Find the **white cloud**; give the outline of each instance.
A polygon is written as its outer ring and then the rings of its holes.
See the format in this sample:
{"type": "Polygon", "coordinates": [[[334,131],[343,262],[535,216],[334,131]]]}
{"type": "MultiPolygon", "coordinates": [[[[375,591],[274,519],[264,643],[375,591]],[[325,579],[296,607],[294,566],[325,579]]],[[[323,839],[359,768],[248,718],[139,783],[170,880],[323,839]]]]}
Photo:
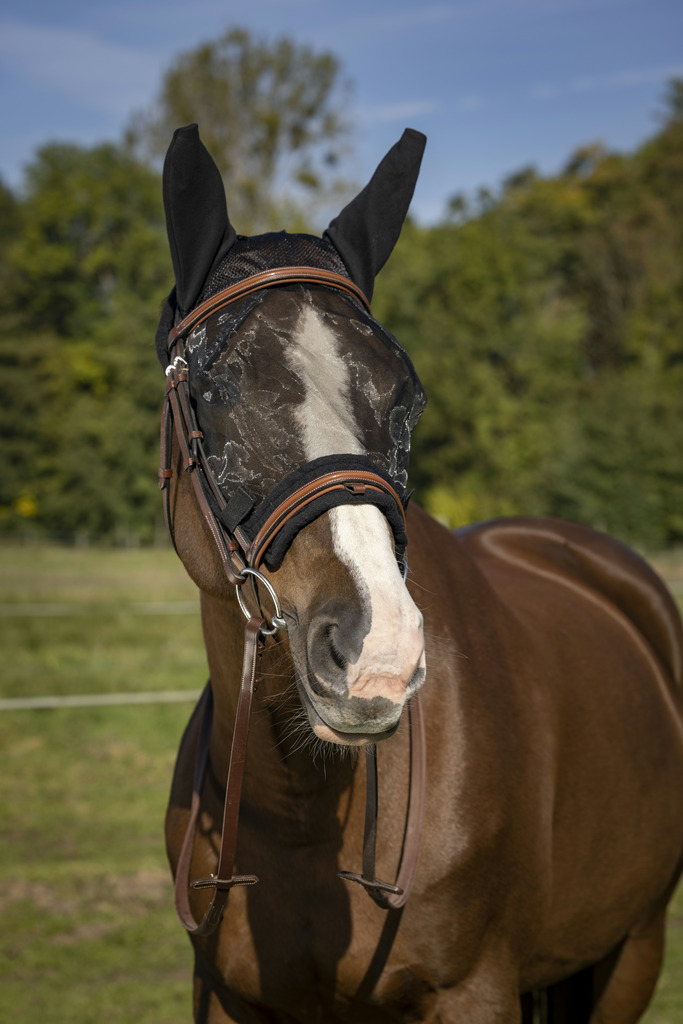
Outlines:
{"type": "Polygon", "coordinates": [[[362,23],[364,32],[383,32],[410,29],[425,25],[431,25],[449,22],[466,15],[476,9],[474,4],[456,6],[452,5],[435,5],[409,10],[394,10],[391,14],[369,15],[361,19],[357,23],[362,23]]]}
{"type": "Polygon", "coordinates": [[[540,84],[531,90],[531,96],[536,99],[552,99],[559,95],[560,90],[555,86],[547,84],[540,84]]]}
{"type": "Polygon", "coordinates": [[[0,58],[4,65],[31,87],[46,87],[85,108],[97,110],[109,117],[123,118],[133,107],[142,105],[149,100],[158,83],[162,65],[159,55],[140,49],[112,44],[84,31],[38,27],[18,22],[0,22],[0,58]]]}
{"type": "Polygon", "coordinates": [[[576,91],[593,91],[603,89],[617,89],[661,82],[673,77],[680,77],[683,73],[683,64],[676,64],[663,66],[628,70],[599,76],[588,76],[577,79],[571,84],[571,88],[576,91]]]}
{"type": "Polygon", "coordinates": [[[556,17],[562,14],[571,14],[587,10],[624,6],[630,4],[634,0],[458,0],[458,2],[424,5],[415,4],[409,9],[395,9],[388,13],[374,14],[370,13],[352,23],[357,32],[362,25],[363,34],[371,34],[418,29],[422,26],[433,26],[454,22],[473,21],[486,26],[493,18],[507,17],[517,20],[521,18],[556,17]]]}
{"type": "Polygon", "coordinates": [[[460,98],[455,101],[455,105],[458,110],[465,112],[467,112],[479,110],[485,106],[485,101],[481,96],[475,95],[468,95],[460,98]]]}
{"type": "Polygon", "coordinates": [[[429,114],[437,110],[438,104],[434,101],[429,100],[425,101],[408,101],[395,104],[375,106],[367,106],[360,109],[359,114],[361,120],[366,124],[373,124],[388,123],[405,120],[429,114]]]}
{"type": "MultiPolygon", "coordinates": [[[[414,100],[392,104],[372,106],[364,106],[359,109],[359,118],[365,125],[373,125],[403,121],[408,121],[413,118],[429,115],[442,109],[442,104],[435,100],[414,100]]],[[[479,95],[465,95],[450,102],[450,107],[464,113],[480,110],[487,102],[479,95]]]]}
{"type": "Polygon", "coordinates": [[[589,93],[608,90],[615,90],[636,87],[640,85],[663,83],[668,79],[676,77],[683,77],[683,63],[654,67],[635,69],[596,75],[584,75],[567,82],[558,84],[540,83],[529,90],[532,98],[542,100],[550,100],[571,93],[589,93]]]}

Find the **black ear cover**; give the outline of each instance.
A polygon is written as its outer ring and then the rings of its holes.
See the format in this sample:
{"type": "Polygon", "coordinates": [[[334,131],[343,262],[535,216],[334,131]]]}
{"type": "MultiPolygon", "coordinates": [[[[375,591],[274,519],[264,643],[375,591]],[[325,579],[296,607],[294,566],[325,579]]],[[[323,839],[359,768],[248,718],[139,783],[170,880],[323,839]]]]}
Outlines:
{"type": "Polygon", "coordinates": [[[169,242],[176,284],[175,290],[177,307],[182,315],[190,311],[196,303],[213,270],[229,251],[235,241],[236,233],[229,220],[224,187],[219,170],[200,139],[197,124],[192,124],[175,131],[165,158],[163,173],[163,196],[169,242]]]}
{"type": "Polygon", "coordinates": [[[377,168],[369,183],[342,211],[330,224],[325,234],[338,251],[352,280],[362,289],[367,298],[371,299],[376,275],[387,260],[397,241],[412,199],[427,138],[416,130],[406,128],[401,139],[390,149],[377,168]]]}

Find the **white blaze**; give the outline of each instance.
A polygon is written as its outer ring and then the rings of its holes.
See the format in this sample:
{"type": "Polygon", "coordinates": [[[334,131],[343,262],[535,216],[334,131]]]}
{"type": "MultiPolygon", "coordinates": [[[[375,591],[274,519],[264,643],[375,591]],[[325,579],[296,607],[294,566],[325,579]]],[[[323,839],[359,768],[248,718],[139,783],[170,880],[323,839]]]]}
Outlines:
{"type": "MultiPolygon", "coordinates": [[[[380,694],[401,703],[404,699],[407,680],[419,663],[424,667],[422,617],[409,595],[396,562],[387,522],[379,509],[371,505],[339,505],[329,511],[335,554],[347,567],[371,615],[371,626],[358,661],[348,667],[349,694],[371,698],[380,694]]],[[[302,313],[294,344],[287,350],[287,360],[304,385],[306,395],[295,413],[302,432],[306,456],[309,461],[329,454],[365,454],[349,400],[350,383],[348,370],[339,354],[334,333],[312,307],[306,307],[302,313]]]]}
{"type": "Polygon", "coordinates": [[[396,561],[386,520],[378,508],[371,506],[347,506],[334,507],[330,512],[335,553],[349,569],[361,596],[366,596],[372,613],[370,632],[365,637],[361,654],[357,662],[348,666],[347,680],[350,695],[370,698],[380,695],[399,703],[405,699],[408,680],[418,666],[424,668],[424,657],[421,615],[411,598],[404,583],[396,561]]]}
{"type": "Polygon", "coordinates": [[[296,410],[296,417],[302,430],[305,451],[308,461],[330,454],[364,454],[364,449],[357,436],[355,424],[349,400],[349,378],[348,369],[339,355],[334,334],[324,323],[318,313],[312,307],[306,307],[302,313],[296,336],[296,344],[287,349],[287,361],[305,385],[305,399],[296,410]]]}

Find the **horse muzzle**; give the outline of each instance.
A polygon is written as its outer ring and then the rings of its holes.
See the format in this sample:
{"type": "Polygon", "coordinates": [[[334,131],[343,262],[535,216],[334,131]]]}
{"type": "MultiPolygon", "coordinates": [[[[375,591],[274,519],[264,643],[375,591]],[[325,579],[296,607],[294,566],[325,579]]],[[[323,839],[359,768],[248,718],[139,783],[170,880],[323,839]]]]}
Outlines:
{"type": "Polygon", "coordinates": [[[358,630],[343,629],[343,623],[330,621],[329,614],[318,616],[309,629],[306,646],[306,675],[299,674],[299,688],[312,730],[318,738],[336,743],[355,745],[379,741],[392,735],[398,726],[405,704],[421,687],[425,678],[425,660],[421,616],[412,629],[403,630],[391,646],[381,650],[371,643],[373,632],[358,640],[358,630]]]}

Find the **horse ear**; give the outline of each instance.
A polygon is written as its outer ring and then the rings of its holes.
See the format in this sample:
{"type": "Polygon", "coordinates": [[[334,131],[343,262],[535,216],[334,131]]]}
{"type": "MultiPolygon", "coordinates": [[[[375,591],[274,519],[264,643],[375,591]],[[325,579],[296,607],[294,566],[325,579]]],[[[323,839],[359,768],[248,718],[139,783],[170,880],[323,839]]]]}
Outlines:
{"type": "Polygon", "coordinates": [[[390,149],[377,168],[369,183],[342,211],[331,223],[325,233],[340,254],[352,280],[361,288],[369,300],[372,296],[375,277],[390,255],[397,241],[413,195],[427,138],[416,130],[406,128],[401,139],[390,149]]]}
{"type": "Polygon", "coordinates": [[[183,315],[193,308],[213,270],[230,249],[235,241],[236,233],[229,220],[224,187],[219,170],[200,139],[197,124],[192,124],[175,131],[166,155],[163,172],[163,197],[170,248],[176,284],[176,302],[183,315]]]}

